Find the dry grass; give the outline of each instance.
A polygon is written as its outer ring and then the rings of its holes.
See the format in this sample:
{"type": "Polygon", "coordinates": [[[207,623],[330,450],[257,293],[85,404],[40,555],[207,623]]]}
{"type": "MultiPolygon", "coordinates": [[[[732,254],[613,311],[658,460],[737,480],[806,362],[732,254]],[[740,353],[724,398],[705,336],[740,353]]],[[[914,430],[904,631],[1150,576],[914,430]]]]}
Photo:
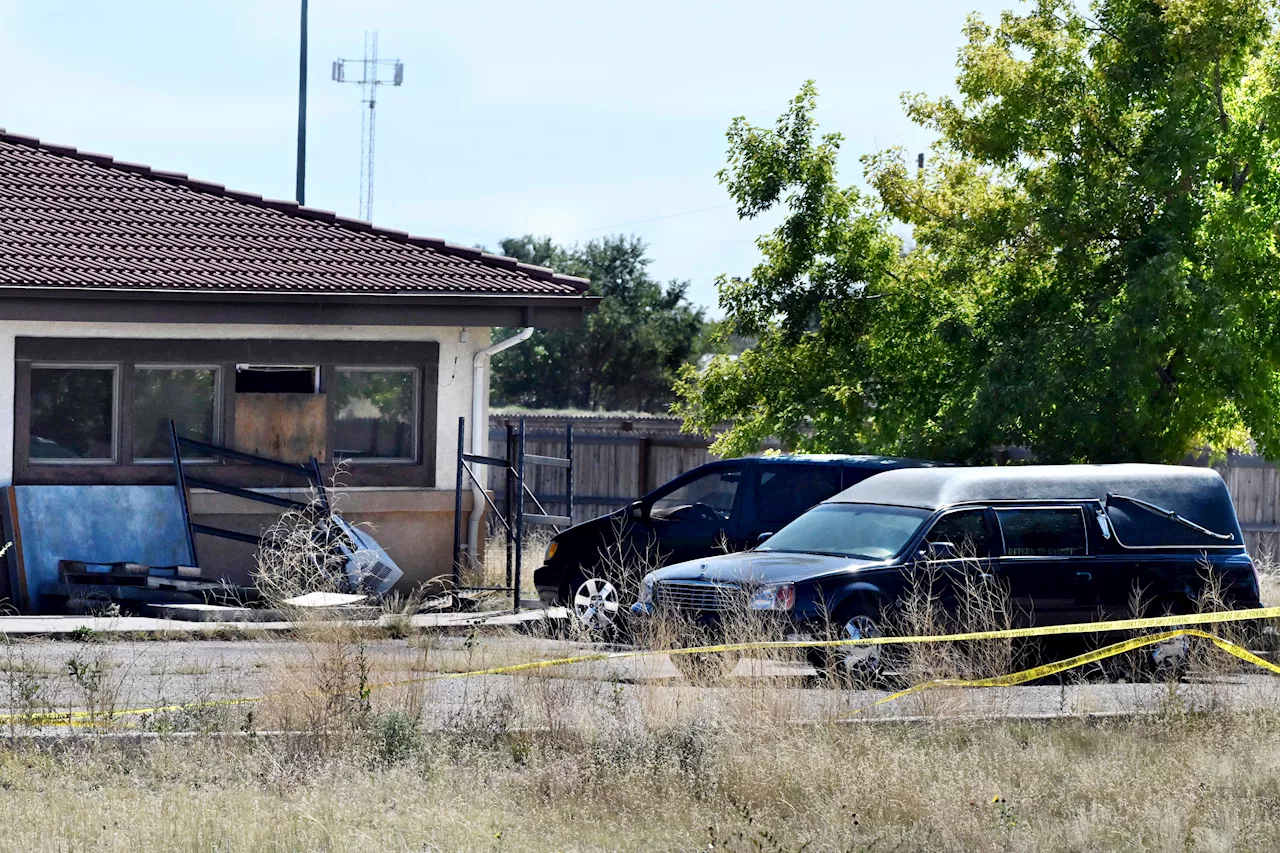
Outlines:
{"type": "MultiPolygon", "coordinates": [[[[1009,711],[1010,692],[924,691],[896,710],[924,717],[914,723],[835,723],[880,695],[805,674],[791,650],[756,656],[735,671],[709,670],[705,687],[612,662],[499,677],[431,680],[431,676],[533,661],[592,648],[540,637],[411,635],[400,639],[374,638],[352,626],[306,619],[290,643],[244,643],[263,654],[254,691],[270,698],[255,705],[208,705],[146,718],[140,728],[156,736],[136,743],[111,736],[109,714],[139,694],[130,681],[150,677],[156,705],[172,700],[170,683],[108,642],[0,648],[0,679],[6,680],[8,747],[0,747],[0,789],[8,829],[0,838],[1,850],[165,850],[722,851],[1271,850],[1280,848],[1280,718],[1275,682],[1255,680],[1263,700],[1245,701],[1236,667],[1204,654],[1196,664],[1223,684],[1133,685],[1128,718],[1071,717],[1039,722],[979,719],[977,714],[1009,711]],[[100,719],[54,746],[34,738],[42,710],[92,708],[100,719]]],[[[910,596],[893,630],[914,633],[1006,626],[1011,618],[1003,592],[977,578],[960,587],[961,621],[940,611],[927,583],[910,596]]],[[[902,665],[908,681],[1007,672],[1016,662],[1009,643],[917,647],[902,665]]],[[[196,661],[176,661],[162,672],[198,699],[225,695],[238,673],[196,661]]],[[[655,620],[641,640],[658,650],[709,639],[688,622],[655,620]]],[[[722,627],[729,642],[777,636],[768,614],[741,612],[722,627]]],[[[1034,689],[1040,701],[1061,691],[1059,713],[1087,714],[1092,690],[1065,684],[1034,689]]]]}
{"type": "MultiPolygon", "coordinates": [[[[158,716],[145,724],[159,739],[131,745],[94,732],[51,749],[27,740],[31,727],[14,723],[8,748],[0,748],[0,782],[9,829],[0,839],[0,850],[314,850],[637,850],[822,851],[887,850],[1268,850],[1280,845],[1280,713],[1243,710],[1225,701],[1198,704],[1178,688],[1156,693],[1137,719],[1025,723],[946,716],[914,724],[795,724],[817,701],[821,720],[869,701],[865,692],[804,687],[802,678],[731,679],[713,690],[675,683],[626,684],[604,672],[587,679],[581,670],[550,671],[516,678],[417,682],[386,688],[378,685],[439,672],[536,659],[565,648],[543,640],[480,636],[371,641],[346,626],[304,624],[289,656],[266,649],[272,700],[262,705],[158,716]],[[259,730],[288,730],[292,735],[248,735],[259,730]]],[[[57,669],[11,645],[2,676],[9,679],[11,708],[33,679],[64,679],[64,694],[107,709],[132,670],[108,642],[51,645],[79,661],[80,674],[57,669]],[[98,670],[109,683],[92,687],[98,670]]],[[[962,699],[940,692],[929,709],[962,699]]]]}
{"type": "Polygon", "coordinates": [[[554,733],[532,736],[478,725],[427,735],[386,719],[337,753],[323,753],[281,740],[162,740],[139,748],[92,741],[54,752],[20,749],[0,753],[0,776],[7,827],[0,844],[4,850],[531,850],[636,850],[833,851],[872,850],[1274,850],[1280,842],[1280,717],[1259,713],[1088,725],[1077,721],[914,726],[766,728],[744,720],[642,731],[605,728],[589,734],[554,733]]]}

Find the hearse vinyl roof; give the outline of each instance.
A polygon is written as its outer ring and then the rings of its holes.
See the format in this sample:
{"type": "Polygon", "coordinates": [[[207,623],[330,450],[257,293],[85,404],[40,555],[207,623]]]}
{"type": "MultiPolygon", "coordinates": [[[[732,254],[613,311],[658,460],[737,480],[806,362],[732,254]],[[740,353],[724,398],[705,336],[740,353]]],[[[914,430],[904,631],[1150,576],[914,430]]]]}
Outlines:
{"type": "MultiPolygon", "coordinates": [[[[1236,547],[1243,541],[1231,498],[1223,480],[1213,469],[1182,466],[1143,464],[1039,466],[900,468],[877,474],[828,499],[827,503],[862,503],[907,506],[933,510],[961,504],[1013,501],[1104,500],[1110,494],[1135,498],[1174,512],[1211,530],[1232,536],[1236,547]]],[[[1118,520],[1116,510],[1140,527],[1150,527],[1161,520],[1158,515],[1120,508],[1121,500],[1113,503],[1113,520],[1118,520]]],[[[1204,542],[1204,538],[1194,537],[1189,541],[1204,542]]]]}
{"type": "Polygon", "coordinates": [[[1112,465],[1091,465],[903,468],[891,470],[867,479],[830,498],[828,502],[889,504],[934,510],[958,504],[1024,500],[1103,500],[1108,493],[1127,495],[1160,504],[1159,498],[1183,505],[1195,500],[1216,502],[1230,499],[1221,477],[1213,469],[1145,464],[1116,464],[1112,465]]]}
{"type": "Polygon", "coordinates": [[[871,468],[881,468],[888,470],[906,467],[931,467],[941,463],[909,458],[868,455],[842,454],[781,454],[756,457],[748,457],[764,462],[807,463],[830,464],[840,463],[854,467],[871,468]]]}

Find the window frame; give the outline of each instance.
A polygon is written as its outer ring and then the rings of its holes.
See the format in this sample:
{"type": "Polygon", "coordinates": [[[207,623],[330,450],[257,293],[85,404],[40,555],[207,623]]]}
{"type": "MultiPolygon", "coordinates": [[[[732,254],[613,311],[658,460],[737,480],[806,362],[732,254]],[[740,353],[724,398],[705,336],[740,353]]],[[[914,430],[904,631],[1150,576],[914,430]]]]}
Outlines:
{"type": "Polygon", "coordinates": [[[237,363],[232,366],[233,373],[231,393],[265,393],[263,392],[241,392],[236,389],[236,382],[241,371],[254,371],[267,372],[271,370],[288,371],[309,371],[312,375],[312,390],[308,392],[286,392],[290,393],[299,393],[320,394],[324,393],[323,384],[323,365],[319,362],[304,364],[286,364],[270,363],[263,361],[237,363]]]}
{"type": "Polygon", "coordinates": [[[1082,559],[1094,556],[1090,543],[1088,520],[1083,505],[1076,503],[1062,504],[1008,505],[992,507],[995,522],[999,535],[1001,560],[1065,560],[1082,559]],[[1056,511],[1060,512],[1073,510],[1079,515],[1081,524],[1080,529],[1084,545],[1084,553],[1073,555],[1009,555],[1007,546],[1004,528],[1000,518],[1000,511],[1056,511]]]}
{"type": "Polygon", "coordinates": [[[29,367],[25,399],[27,414],[23,428],[27,456],[25,460],[28,465],[62,467],[83,467],[109,465],[117,465],[122,455],[121,432],[122,376],[123,370],[118,362],[87,361],[64,362],[41,360],[32,362],[29,367]],[[110,371],[112,379],[112,412],[110,426],[111,434],[110,438],[111,456],[106,458],[53,458],[31,457],[30,452],[31,426],[31,408],[30,371],[43,370],[101,370],[110,371]]]}
{"type": "MultiPolygon", "coordinates": [[[[128,364],[131,375],[130,411],[129,416],[132,422],[131,441],[128,456],[133,465],[151,465],[172,464],[172,457],[144,457],[134,455],[132,443],[137,431],[136,404],[136,383],[138,370],[211,370],[214,376],[213,431],[212,444],[219,444],[223,432],[222,425],[222,390],[223,374],[222,365],[215,363],[189,363],[179,364],[144,362],[128,364]]],[[[216,462],[215,458],[184,457],[183,464],[210,464],[216,462]]]]}
{"type": "MultiPolygon", "coordinates": [[[[699,479],[714,474],[736,472],[744,479],[748,473],[748,463],[733,461],[723,461],[698,467],[651,491],[641,499],[647,515],[652,513],[658,501],[665,500],[667,496],[699,479]],[[663,495],[654,497],[662,488],[666,490],[663,495]]],[[[741,481],[735,491],[733,504],[729,513],[729,521],[731,522],[739,517],[743,503],[745,490],[741,481]]]]}
{"type": "MultiPolygon", "coordinates": [[[[353,340],[270,338],[88,338],[18,335],[15,341],[13,484],[22,485],[173,485],[172,471],[167,465],[133,461],[132,454],[134,421],[131,409],[134,367],[218,366],[220,370],[218,400],[218,443],[235,447],[236,395],[228,378],[237,364],[319,365],[322,396],[333,387],[335,365],[397,368],[412,367],[418,371],[414,462],[374,460],[344,467],[341,479],[346,488],[396,488],[433,489],[437,487],[437,458],[452,445],[450,425],[441,423],[438,415],[442,344],[441,340],[353,340]],[[44,464],[30,458],[31,366],[56,367],[86,366],[116,369],[113,418],[115,459],[104,461],[44,464]]],[[[218,459],[205,467],[221,482],[244,488],[277,488],[291,485],[280,481],[278,472],[218,459]]],[[[326,408],[326,436],[334,436],[334,397],[329,393],[326,408]]],[[[331,479],[336,472],[327,446],[325,458],[318,459],[324,479],[331,479]]]]}
{"type": "Polygon", "coordinates": [[[751,514],[759,525],[777,525],[784,526],[794,520],[798,515],[792,515],[788,518],[765,518],[762,513],[761,489],[765,486],[764,477],[768,474],[785,475],[791,472],[815,470],[832,477],[835,482],[835,489],[804,508],[801,513],[805,512],[842,491],[844,480],[843,466],[839,466],[809,462],[793,462],[766,460],[759,460],[754,466],[755,470],[751,477],[750,488],[751,514]]]}
{"type": "MultiPolygon", "coordinates": [[[[410,443],[411,457],[342,457],[341,462],[345,465],[410,465],[418,463],[422,444],[421,438],[422,426],[421,419],[422,371],[415,365],[351,365],[337,362],[333,367],[333,378],[329,388],[329,393],[336,393],[338,375],[343,372],[410,372],[412,377],[412,395],[411,410],[413,414],[410,443]]],[[[333,404],[330,419],[332,424],[336,425],[338,418],[336,399],[333,404]]],[[[335,448],[331,446],[329,450],[330,464],[339,464],[335,448]]],[[[331,437],[337,433],[335,428],[331,433],[331,437]]]]}
{"type": "MultiPolygon", "coordinates": [[[[997,556],[995,552],[996,538],[993,534],[992,528],[993,522],[999,528],[998,520],[994,515],[993,508],[982,505],[961,505],[946,509],[939,513],[924,532],[920,539],[920,544],[927,549],[930,543],[930,537],[936,527],[947,517],[954,514],[966,512],[973,512],[982,515],[982,522],[988,541],[988,554],[985,556],[927,559],[926,562],[946,562],[958,559],[965,560],[991,560],[997,556]]],[[[1000,556],[1004,557],[1003,531],[1000,530],[1000,556]]]]}

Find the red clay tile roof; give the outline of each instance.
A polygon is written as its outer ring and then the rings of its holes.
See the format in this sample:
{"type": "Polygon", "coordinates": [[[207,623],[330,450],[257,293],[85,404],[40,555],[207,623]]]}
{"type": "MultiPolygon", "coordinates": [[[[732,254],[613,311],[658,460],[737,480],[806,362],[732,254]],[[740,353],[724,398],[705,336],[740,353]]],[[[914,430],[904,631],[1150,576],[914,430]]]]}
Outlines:
{"type": "Polygon", "coordinates": [[[510,296],[571,296],[585,293],[588,281],[436,239],[415,237],[288,201],[277,201],[94,154],[0,131],[0,288],[54,288],[221,293],[360,294],[456,294],[510,296]]]}

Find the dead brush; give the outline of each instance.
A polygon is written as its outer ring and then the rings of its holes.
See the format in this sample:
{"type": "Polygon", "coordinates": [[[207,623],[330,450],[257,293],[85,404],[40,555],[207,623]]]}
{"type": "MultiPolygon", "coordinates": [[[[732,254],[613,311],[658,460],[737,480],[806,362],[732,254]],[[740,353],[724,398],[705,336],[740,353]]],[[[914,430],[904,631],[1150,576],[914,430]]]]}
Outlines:
{"type": "Polygon", "coordinates": [[[341,552],[333,527],[326,523],[326,516],[314,499],[307,508],[288,510],[264,532],[256,558],[253,580],[261,595],[268,604],[293,616],[303,616],[287,601],[303,594],[314,592],[340,593],[348,591],[343,569],[347,558],[341,552]]]}
{"type": "MultiPolygon", "coordinates": [[[[335,609],[292,606],[288,599],[311,592],[349,592],[344,566],[348,558],[340,546],[339,534],[316,499],[305,508],[287,511],[262,537],[254,579],[264,599],[289,619],[302,652],[300,660],[279,660],[272,689],[257,712],[261,726],[306,734],[309,742],[329,751],[365,738],[381,726],[383,715],[394,712],[416,721],[421,714],[423,687],[412,677],[410,660],[414,653],[399,645],[389,652],[375,649],[364,630],[335,609]]],[[[406,632],[421,599],[411,596],[382,603],[388,611],[387,625],[391,633],[406,632]]]]}
{"type": "MultiPolygon", "coordinates": [[[[1000,631],[1013,628],[1014,614],[1007,584],[989,573],[978,559],[964,559],[943,569],[927,563],[914,567],[912,581],[898,607],[884,620],[885,632],[902,636],[923,636],[1000,631]]],[[[1021,668],[1019,650],[1012,638],[903,644],[887,660],[899,668],[889,686],[901,688],[945,679],[976,680],[1009,674],[1021,668]]],[[[951,714],[963,712],[967,696],[962,690],[934,690],[917,693],[908,699],[920,714],[951,714]]],[[[984,696],[982,702],[999,701],[1001,697],[984,696]]]]}
{"type": "MultiPolygon", "coordinates": [[[[1007,583],[989,573],[980,559],[962,554],[961,558],[943,564],[930,560],[919,560],[905,570],[909,580],[904,593],[893,602],[844,601],[836,608],[824,608],[816,639],[834,641],[854,639],[847,621],[851,612],[865,613],[869,620],[864,627],[874,627],[873,633],[864,635],[916,637],[1006,630],[1014,626],[1014,612],[1007,583]]],[[[1014,672],[1024,656],[1011,638],[970,641],[889,644],[860,647],[836,647],[809,653],[810,662],[835,686],[862,688],[884,687],[899,688],[941,679],[980,679],[1014,672]]]]}
{"type": "Polygon", "coordinates": [[[420,612],[429,594],[428,589],[423,585],[407,593],[394,592],[384,597],[379,603],[380,611],[379,625],[384,629],[390,637],[397,639],[406,639],[414,633],[413,617],[420,612]]]}

